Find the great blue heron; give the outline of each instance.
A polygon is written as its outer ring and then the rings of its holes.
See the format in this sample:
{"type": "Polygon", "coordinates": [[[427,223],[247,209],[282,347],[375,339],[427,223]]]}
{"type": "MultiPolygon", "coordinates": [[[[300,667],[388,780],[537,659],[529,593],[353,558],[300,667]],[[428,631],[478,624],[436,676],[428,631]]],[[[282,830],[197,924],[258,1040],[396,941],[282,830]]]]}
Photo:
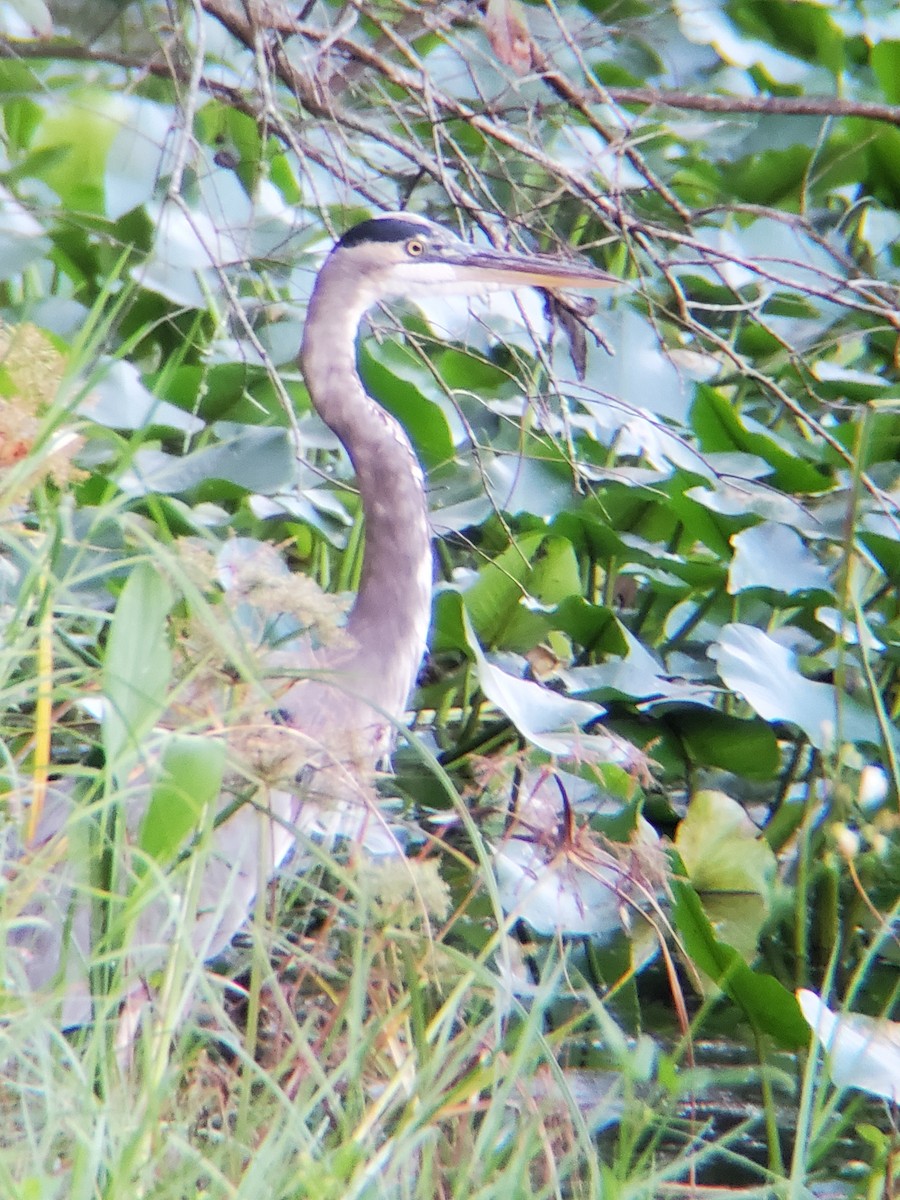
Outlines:
{"type": "MultiPolygon", "coordinates": [[[[347,450],[355,470],[365,518],[365,545],[360,586],[347,623],[349,645],[317,655],[310,651],[284,665],[314,676],[295,682],[278,701],[283,737],[295,740],[318,775],[311,784],[292,790],[275,789],[225,818],[215,830],[190,934],[192,947],[208,959],[221,952],[247,917],[262,875],[272,875],[288,854],[310,789],[319,803],[352,804],[355,780],[389,755],[396,725],[402,720],[425,648],[432,589],[432,552],[423,474],[405,430],[364,389],[356,368],[356,339],[362,317],[376,302],[387,298],[476,293],[527,286],[597,288],[617,281],[587,265],[540,254],[516,254],[472,246],[427,219],[407,213],[389,213],[357,224],[340,239],[321,267],[310,300],[301,353],[302,368],[313,406],[347,450]]],[[[81,1021],[89,1014],[85,967],[90,959],[90,914],[71,878],[60,872],[58,858],[52,857],[42,900],[27,909],[12,939],[31,987],[47,986],[63,961],[67,985],[66,1023],[81,1021]]],[[[131,944],[137,947],[135,971],[146,974],[177,929],[178,906],[158,904],[141,917],[131,944]]],[[[72,805],[63,797],[48,814],[41,836],[46,844],[64,827],[72,805]]]]}

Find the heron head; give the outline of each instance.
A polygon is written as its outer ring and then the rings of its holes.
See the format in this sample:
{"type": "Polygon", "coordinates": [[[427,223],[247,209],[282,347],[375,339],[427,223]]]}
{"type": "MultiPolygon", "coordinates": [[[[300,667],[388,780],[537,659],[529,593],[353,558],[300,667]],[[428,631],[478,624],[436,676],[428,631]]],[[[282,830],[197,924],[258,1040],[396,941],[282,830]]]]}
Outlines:
{"type": "Polygon", "coordinates": [[[387,213],[360,223],[345,233],[332,252],[331,261],[344,272],[353,273],[374,299],[393,296],[422,297],[437,294],[476,294],[487,291],[531,286],[549,288],[594,288],[612,286],[621,281],[583,263],[541,254],[519,254],[474,246],[424,217],[407,213],[387,213]]]}

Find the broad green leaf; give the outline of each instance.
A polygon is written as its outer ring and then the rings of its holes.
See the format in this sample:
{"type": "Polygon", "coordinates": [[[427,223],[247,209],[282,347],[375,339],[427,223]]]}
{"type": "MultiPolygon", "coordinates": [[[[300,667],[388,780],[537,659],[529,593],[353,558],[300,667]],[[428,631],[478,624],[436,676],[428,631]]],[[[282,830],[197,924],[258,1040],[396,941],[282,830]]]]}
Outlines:
{"type": "Polygon", "coordinates": [[[720,560],[727,555],[728,536],[734,525],[687,497],[683,488],[683,477],[676,476],[673,485],[666,485],[672,494],[667,498],[666,515],[676,517],[682,524],[689,539],[689,545],[696,541],[702,542],[720,560]]]}
{"type": "Polygon", "coordinates": [[[133,275],[138,286],[156,293],[175,305],[191,309],[205,309],[209,293],[215,286],[214,267],[217,263],[234,259],[239,252],[228,236],[227,227],[218,228],[214,220],[202,210],[187,212],[164,201],[155,201],[149,207],[149,214],[153,222],[154,242],[151,252],[134,270],[133,275]]]}
{"type": "Polygon", "coordinates": [[[761,934],[770,915],[770,906],[764,897],[755,892],[703,891],[702,898],[705,912],[719,939],[734,949],[745,963],[752,964],[759,952],[761,934]]]}
{"type": "Polygon", "coordinates": [[[807,1043],[808,1035],[804,1021],[795,997],[773,977],[751,970],[733,947],[718,939],[693,886],[676,876],[671,885],[674,898],[672,919],[684,947],[694,964],[716,984],[743,1012],[746,1018],[757,1032],[767,1033],[786,1049],[799,1049],[807,1043]]]}
{"type": "Polygon", "coordinates": [[[53,20],[49,10],[42,0],[13,0],[8,6],[30,25],[34,32],[43,37],[51,37],[53,32],[53,20]]]}
{"type": "Polygon", "coordinates": [[[726,168],[725,174],[729,186],[741,199],[753,204],[777,207],[783,204],[788,206],[808,172],[813,153],[806,143],[794,144],[783,148],[772,149],[750,155],[739,164],[726,168]]]}
{"type": "Polygon", "coordinates": [[[541,547],[530,582],[529,593],[543,605],[557,605],[571,596],[580,596],[582,586],[579,565],[574,549],[568,539],[559,537],[548,537],[541,547]]]}
{"type": "Polygon", "coordinates": [[[487,646],[493,647],[501,640],[522,599],[528,592],[534,568],[534,560],[547,535],[543,531],[524,535],[479,571],[478,578],[463,593],[465,608],[478,639],[487,646]]]}
{"type": "Polygon", "coordinates": [[[739,450],[760,457],[774,468],[773,485],[786,491],[800,493],[819,493],[829,486],[829,478],[812,463],[800,458],[774,434],[761,428],[748,418],[742,417],[734,406],[720,391],[702,384],[698,389],[691,411],[691,423],[704,449],[715,451],[739,450]]]}
{"type": "Polygon", "coordinates": [[[424,464],[437,466],[453,457],[454,446],[446,414],[434,400],[435,387],[432,373],[406,349],[394,343],[386,343],[380,346],[368,342],[360,347],[360,371],[366,387],[403,425],[424,464]]]}
{"type": "Polygon", "coordinates": [[[890,521],[886,520],[878,523],[879,532],[863,530],[860,534],[860,538],[866,549],[870,551],[887,577],[893,581],[895,585],[900,583],[900,538],[895,531],[890,533],[890,521]]]}
{"type": "Polygon", "coordinates": [[[451,592],[445,592],[442,597],[442,625],[450,632],[454,627],[464,634],[468,651],[475,663],[479,684],[486,697],[507,716],[519,732],[528,740],[549,753],[558,754],[571,752],[579,740],[591,740],[577,733],[579,727],[602,716],[605,710],[598,705],[568,697],[538,683],[513,675],[487,660],[482,650],[467,609],[464,605],[465,598],[451,592]]]}
{"type": "Polygon", "coordinates": [[[893,128],[880,128],[877,134],[870,144],[870,151],[873,156],[883,178],[882,186],[888,188],[892,208],[896,208],[900,197],[900,131],[893,128]]]}
{"type": "Polygon", "coordinates": [[[172,163],[166,161],[167,149],[171,159],[171,112],[168,107],[142,97],[122,97],[123,118],[111,146],[105,171],[106,214],[113,220],[150,201],[160,193],[161,183],[172,163]]]}
{"type": "Polygon", "coordinates": [[[774,491],[770,487],[747,479],[719,479],[713,487],[699,486],[688,489],[685,496],[726,517],[749,517],[754,515],[767,521],[779,523],[811,532],[816,523],[799,499],[774,491]]]}
{"type": "Polygon", "coordinates": [[[799,726],[814,747],[823,749],[832,745],[836,736],[848,741],[867,741],[877,745],[881,740],[881,732],[873,717],[849,696],[841,696],[840,721],[838,726],[838,695],[833,685],[806,679],[797,669],[791,652],[760,630],[738,623],[724,626],[719,638],[710,651],[722,680],[734,691],[743,697],[760,716],[769,721],[784,721],[799,726]]]}
{"type": "Polygon", "coordinates": [[[547,537],[541,547],[528,586],[529,596],[536,602],[535,607],[519,603],[504,631],[500,643],[504,649],[525,653],[549,636],[553,617],[545,610],[572,596],[578,596],[582,590],[578,560],[568,539],[547,537]]]}
{"type": "Polygon", "coordinates": [[[649,412],[671,421],[682,422],[686,419],[691,397],[691,389],[665,352],[656,329],[650,321],[632,308],[623,306],[610,315],[606,325],[606,336],[616,351],[614,359],[593,344],[589,344],[587,383],[597,389],[596,396],[614,396],[623,420],[631,412],[638,413],[649,412]]]}
{"type": "Polygon", "coordinates": [[[167,621],[172,599],[169,587],[163,576],[148,563],[140,563],[131,573],[120,596],[112,618],[103,663],[102,682],[105,701],[103,721],[103,743],[107,762],[120,777],[127,772],[127,764],[140,750],[142,740],[158,720],[167,704],[172,662],[168,639],[167,621]]]}
{"type": "MultiPolygon", "coordinates": [[[[548,739],[542,735],[560,732],[575,735],[577,728],[603,715],[605,710],[598,705],[566,697],[538,683],[512,675],[486,660],[480,651],[476,650],[476,662],[479,684],[486,697],[506,714],[520,733],[529,741],[551,753],[559,753],[559,739],[548,739]]],[[[572,747],[577,743],[577,737],[572,736],[572,747]]]]}
{"type": "Polygon", "coordinates": [[[68,104],[59,106],[42,122],[31,148],[35,150],[59,149],[59,157],[42,172],[43,179],[57,193],[69,210],[101,216],[105,214],[104,177],[108,151],[120,129],[122,121],[128,119],[128,107],[119,94],[99,87],[85,87],[78,93],[70,92],[68,104]]]}
{"type": "Polygon", "coordinates": [[[99,424],[120,430],[141,430],[151,426],[161,426],[197,433],[203,426],[203,422],[193,415],[151,392],[144,384],[135,365],[123,359],[108,363],[80,406],[78,412],[99,424]]]}
{"type": "Polygon", "coordinates": [[[619,656],[625,653],[626,647],[619,622],[613,609],[602,605],[592,604],[580,595],[570,595],[559,604],[554,615],[554,626],[565,633],[577,644],[591,650],[601,645],[607,647],[611,638],[615,643],[612,652],[619,656]]]}
{"type": "Polygon", "coordinates": [[[493,362],[459,348],[452,347],[439,351],[435,357],[435,364],[448,388],[465,392],[473,392],[480,396],[496,394],[509,385],[509,374],[493,362]]]}
{"type": "MultiPolygon", "coordinates": [[[[875,463],[889,463],[895,470],[900,460],[900,401],[885,398],[883,410],[872,404],[867,407],[865,418],[865,430],[862,438],[858,416],[837,425],[833,431],[835,440],[853,455],[854,461],[858,461],[862,468],[870,470],[875,463]]],[[[834,450],[834,461],[841,457],[834,450]]]]}
{"type": "Polygon", "coordinates": [[[432,626],[429,636],[429,645],[433,653],[442,654],[455,651],[464,653],[469,658],[471,654],[466,625],[463,619],[465,611],[464,604],[460,595],[454,588],[446,587],[436,592],[433,602],[432,626]]]}
{"type": "Polygon", "coordinates": [[[226,749],[224,740],[210,736],[183,734],[169,734],[166,740],[158,774],[152,788],[150,802],[141,825],[138,841],[140,849],[163,866],[170,862],[189,836],[196,831],[207,806],[214,803],[220,792],[225,763],[226,749]]]}
{"type": "Polygon", "coordinates": [[[808,680],[797,670],[792,653],[759,630],[743,624],[730,624],[725,626],[714,648],[714,656],[720,676],[731,689],[744,698],[761,717],[769,721],[783,720],[798,725],[815,747],[823,748],[834,741],[837,711],[835,690],[832,685],[808,680]]]}
{"type": "Polygon", "coordinates": [[[676,833],[675,843],[696,891],[755,892],[768,901],[771,895],[777,863],[770,846],[763,840],[741,806],[722,792],[704,789],[693,796],[676,833]]]}
{"type": "Polygon", "coordinates": [[[824,360],[819,360],[812,365],[812,373],[821,386],[817,389],[823,397],[831,399],[863,401],[883,396],[893,386],[892,381],[873,372],[850,368],[824,360]]]}
{"type": "Polygon", "coordinates": [[[670,678],[662,665],[618,619],[613,616],[612,624],[605,629],[603,643],[593,642],[594,648],[604,650],[604,660],[593,666],[573,668],[565,672],[565,680],[572,691],[597,693],[603,700],[627,697],[643,701],[690,700],[698,697],[698,688],[670,678]],[[616,643],[622,643],[621,651],[616,643]]]}
{"type": "Polygon", "coordinates": [[[694,711],[684,709],[667,713],[667,723],[673,727],[693,764],[718,768],[749,779],[758,780],[772,780],[781,765],[778,741],[771,727],[761,719],[743,719],[718,711],[694,711]]]}
{"type": "Polygon", "coordinates": [[[728,575],[728,592],[733,595],[749,589],[766,588],[787,595],[813,591],[832,593],[829,574],[807,547],[796,531],[778,523],[762,522],[732,537],[734,552],[728,575]]]}
{"type": "Polygon", "coordinates": [[[220,442],[183,456],[171,455],[149,447],[141,449],[135,454],[131,473],[121,481],[123,488],[134,494],[161,492],[170,494],[186,492],[205,484],[221,480],[249,491],[265,494],[289,487],[294,482],[296,461],[290,436],[283,428],[247,427],[221,424],[216,429],[222,434],[220,442]]]}
{"type": "Polygon", "coordinates": [[[878,42],[870,48],[869,61],[887,102],[891,104],[900,104],[900,40],[886,40],[878,42]]]}
{"type": "Polygon", "coordinates": [[[501,512],[514,516],[525,514],[549,520],[570,507],[573,497],[571,471],[559,463],[517,454],[501,454],[490,460],[485,471],[485,482],[492,501],[501,512]]]}
{"type": "Polygon", "coordinates": [[[732,14],[732,6],[716,3],[699,10],[689,5],[679,6],[678,11],[680,29],[691,42],[712,46],[724,61],[742,67],[761,67],[776,83],[797,84],[807,74],[805,65],[780,49],[769,45],[757,35],[771,35],[770,28],[752,11],[748,12],[738,9],[732,14]],[[754,36],[749,36],[749,31],[741,29],[739,23],[749,22],[754,36]]]}

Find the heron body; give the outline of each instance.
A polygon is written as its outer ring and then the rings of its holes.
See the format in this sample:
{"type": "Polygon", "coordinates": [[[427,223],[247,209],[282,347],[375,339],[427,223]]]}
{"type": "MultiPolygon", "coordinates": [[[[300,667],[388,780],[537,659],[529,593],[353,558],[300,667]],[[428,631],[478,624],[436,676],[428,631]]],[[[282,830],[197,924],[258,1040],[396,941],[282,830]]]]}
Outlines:
{"type": "MultiPolygon", "coordinates": [[[[193,949],[207,959],[221,953],[246,918],[262,877],[276,872],[289,853],[310,805],[353,804],[366,796],[359,780],[386,759],[405,712],[425,648],[431,605],[432,555],[424,477],[409,439],[400,424],[366,393],[356,369],[356,339],[363,316],[376,303],[393,297],[473,293],[526,286],[593,288],[616,282],[589,266],[542,255],[519,255],[474,247],[429,220],[410,214],[387,214],[357,224],[339,240],[321,267],[310,300],[301,353],[302,370],[314,408],[344,446],[354,467],[365,520],[365,545],[359,591],[347,622],[348,645],[298,655],[287,666],[312,677],[295,681],[278,701],[284,720],[277,735],[294,741],[313,770],[296,789],[273,788],[222,820],[213,833],[190,937],[193,949]]],[[[9,941],[30,986],[39,990],[61,974],[74,999],[63,1011],[64,1023],[75,1024],[90,1016],[86,969],[91,960],[89,902],[81,898],[71,871],[58,856],[51,858],[43,896],[24,910],[9,941]]],[[[143,977],[163,960],[178,915],[162,902],[151,904],[134,928],[135,973],[143,977]]],[[[48,845],[68,828],[76,807],[63,795],[46,814],[39,839],[48,845]]]]}
{"type": "MultiPolygon", "coordinates": [[[[303,372],[314,408],[347,450],[355,470],[366,524],[366,540],[359,591],[347,623],[354,650],[340,659],[343,688],[352,687],[356,697],[373,702],[368,721],[374,761],[381,756],[403,716],[424,652],[431,608],[432,554],[424,476],[409,440],[401,425],[365,392],[356,369],[356,337],[362,317],[376,302],[394,297],[420,298],[438,294],[473,294],[519,287],[610,286],[614,279],[582,264],[542,255],[521,255],[476,248],[426,218],[403,213],[382,215],[355,226],[340,239],[319,272],[308,309],[301,354],[303,372]]],[[[303,722],[304,688],[301,683],[285,705],[296,724],[303,722]]],[[[341,729],[348,728],[342,710],[349,702],[340,700],[335,713],[341,729]]]]}

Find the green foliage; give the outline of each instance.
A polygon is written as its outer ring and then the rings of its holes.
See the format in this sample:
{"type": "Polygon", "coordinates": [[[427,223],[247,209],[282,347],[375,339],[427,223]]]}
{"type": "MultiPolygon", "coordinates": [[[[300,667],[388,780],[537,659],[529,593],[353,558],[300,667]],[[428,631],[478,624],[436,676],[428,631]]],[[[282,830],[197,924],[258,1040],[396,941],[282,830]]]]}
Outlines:
{"type": "Polygon", "coordinates": [[[214,805],[221,790],[225,756],[225,743],[206,737],[182,734],[171,736],[162,753],[160,763],[160,777],[153,788],[138,838],[138,848],[161,864],[171,860],[189,835],[200,830],[203,812],[214,805]]]}
{"type": "Polygon", "coordinates": [[[696,894],[690,886],[676,881],[673,920],[691,958],[704,973],[717,984],[742,1011],[756,1033],[768,1033],[780,1046],[795,1049],[807,1044],[808,1033],[795,998],[771,976],[752,971],[735,949],[717,938],[696,894]]]}
{"type": "Polygon", "coordinates": [[[172,666],[167,646],[167,619],[171,603],[171,595],[164,579],[148,564],[138,564],[131,572],[113,615],[104,658],[103,691],[108,707],[103,719],[103,744],[107,761],[122,783],[127,777],[141,743],[162,715],[167,702],[172,666]]]}
{"type": "Polygon", "coordinates": [[[759,838],[740,806],[721,793],[710,791],[700,791],[694,795],[684,818],[679,826],[676,847],[697,891],[728,891],[758,894],[769,901],[776,869],[775,857],[766,842],[759,838]]]}

